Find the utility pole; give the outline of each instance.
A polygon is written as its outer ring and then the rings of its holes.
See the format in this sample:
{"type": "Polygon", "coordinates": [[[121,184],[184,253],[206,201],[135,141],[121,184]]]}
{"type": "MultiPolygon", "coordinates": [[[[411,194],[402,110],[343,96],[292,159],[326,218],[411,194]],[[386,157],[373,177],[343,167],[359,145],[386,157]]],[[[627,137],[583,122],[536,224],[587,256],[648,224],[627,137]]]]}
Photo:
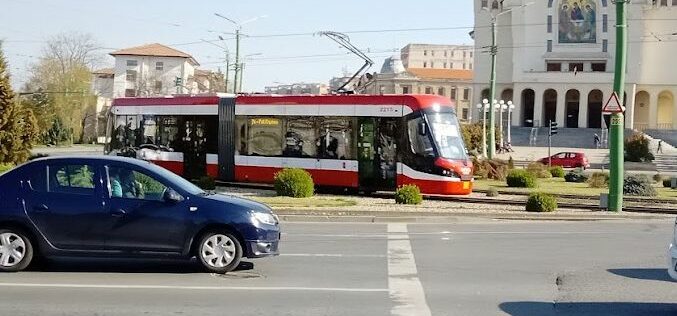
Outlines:
{"type": "Polygon", "coordinates": [[[497,18],[496,16],[492,16],[491,22],[492,44],[490,48],[491,60],[490,96],[489,103],[488,124],[489,124],[488,147],[488,159],[493,159],[496,152],[495,141],[496,143],[495,134],[495,119],[494,112],[495,108],[496,82],[496,70],[497,48],[496,42],[497,32],[496,26],[497,18]]]}
{"type": "Polygon", "coordinates": [[[228,93],[228,88],[229,70],[230,66],[229,57],[229,53],[226,49],[226,58],[225,63],[226,61],[225,74],[225,81],[224,85],[225,93],[228,93]]]}
{"type": "Polygon", "coordinates": [[[236,50],[235,55],[234,74],[234,78],[233,93],[237,94],[239,91],[238,86],[239,88],[239,80],[240,80],[239,76],[240,58],[239,60],[240,50],[240,30],[239,26],[236,30],[236,50]]]}
{"type": "MultiPolygon", "coordinates": [[[[624,166],[624,145],[623,141],[624,133],[624,116],[622,112],[612,114],[611,118],[610,135],[610,174],[609,197],[609,211],[621,211],[623,206],[623,188],[624,166]]],[[[615,59],[614,90],[621,99],[621,105],[624,100],[624,92],[627,54],[627,24],[626,15],[627,11],[626,4],[629,0],[615,0],[616,8],[616,54],[615,59]]]]}
{"type": "Polygon", "coordinates": [[[241,63],[240,66],[240,79],[238,85],[238,91],[241,92],[242,90],[242,85],[244,70],[244,63],[241,63]]]}

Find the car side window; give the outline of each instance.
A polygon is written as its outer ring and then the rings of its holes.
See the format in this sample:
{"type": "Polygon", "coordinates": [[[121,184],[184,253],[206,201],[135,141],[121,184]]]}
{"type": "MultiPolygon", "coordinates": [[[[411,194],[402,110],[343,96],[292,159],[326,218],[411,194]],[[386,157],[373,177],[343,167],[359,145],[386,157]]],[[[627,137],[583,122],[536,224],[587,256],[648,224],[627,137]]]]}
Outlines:
{"type": "Polygon", "coordinates": [[[46,166],[41,166],[34,169],[30,175],[29,174],[28,183],[33,191],[40,192],[47,192],[47,177],[46,166]]]}
{"type": "Polygon", "coordinates": [[[110,195],[113,198],[120,198],[135,199],[157,201],[163,201],[165,191],[168,188],[154,177],[132,169],[114,166],[109,166],[108,168],[110,195]]]}
{"type": "Polygon", "coordinates": [[[84,194],[89,195],[94,193],[95,184],[94,183],[94,170],[93,166],[85,164],[71,164],[69,165],[50,165],[49,168],[48,188],[49,192],[67,193],[74,194],[84,194]]]}
{"type": "Polygon", "coordinates": [[[561,153],[557,155],[556,156],[556,157],[561,159],[565,158],[566,154],[565,153],[561,153]]]}

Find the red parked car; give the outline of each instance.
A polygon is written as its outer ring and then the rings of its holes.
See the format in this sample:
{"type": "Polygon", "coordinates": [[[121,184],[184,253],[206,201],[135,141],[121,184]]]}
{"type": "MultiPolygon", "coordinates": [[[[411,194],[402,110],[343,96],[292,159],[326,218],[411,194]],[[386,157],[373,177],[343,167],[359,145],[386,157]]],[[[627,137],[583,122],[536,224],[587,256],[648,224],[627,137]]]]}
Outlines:
{"type": "MultiPolygon", "coordinates": [[[[551,156],[551,162],[552,166],[561,166],[565,168],[576,168],[580,167],[584,169],[591,167],[587,158],[584,153],[578,152],[562,152],[551,156]]],[[[547,165],[549,161],[548,156],[539,160],[543,164],[547,165]]]]}

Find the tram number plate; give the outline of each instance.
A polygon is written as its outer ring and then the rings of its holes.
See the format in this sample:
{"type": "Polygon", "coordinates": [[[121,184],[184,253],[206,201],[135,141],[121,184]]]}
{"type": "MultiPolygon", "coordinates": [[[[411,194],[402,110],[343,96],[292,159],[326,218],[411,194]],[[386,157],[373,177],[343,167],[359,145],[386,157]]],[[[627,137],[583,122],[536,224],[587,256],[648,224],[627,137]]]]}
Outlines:
{"type": "Polygon", "coordinates": [[[612,116],[611,121],[611,125],[622,125],[623,120],[622,119],[621,117],[616,117],[612,116]]]}

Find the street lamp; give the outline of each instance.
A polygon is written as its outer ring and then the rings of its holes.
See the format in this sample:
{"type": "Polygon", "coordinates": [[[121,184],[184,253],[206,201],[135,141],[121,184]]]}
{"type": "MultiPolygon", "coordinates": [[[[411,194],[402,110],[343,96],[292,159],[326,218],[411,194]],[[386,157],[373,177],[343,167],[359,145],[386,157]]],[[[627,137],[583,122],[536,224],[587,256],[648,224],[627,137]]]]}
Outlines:
{"type": "MultiPolygon", "coordinates": [[[[244,68],[245,64],[244,62],[239,66],[241,66],[240,71],[240,79],[238,89],[240,91],[242,91],[242,84],[244,73],[244,68]]],[[[244,56],[243,59],[245,61],[250,57],[255,56],[259,56],[263,54],[261,53],[252,53],[254,54],[249,54],[244,56]]]]}
{"type": "Polygon", "coordinates": [[[235,25],[236,27],[236,34],[235,32],[236,40],[235,65],[234,66],[234,84],[233,93],[237,94],[239,91],[239,87],[241,87],[241,83],[238,81],[241,81],[240,76],[239,78],[241,68],[240,59],[240,38],[241,34],[242,26],[248,23],[250,23],[262,18],[266,18],[268,15],[263,15],[256,17],[250,19],[242,22],[238,22],[232,19],[218,13],[213,13],[217,16],[235,25]]]}
{"type": "Polygon", "coordinates": [[[507,142],[510,146],[511,148],[511,117],[512,113],[515,108],[515,106],[512,101],[508,101],[507,104],[508,117],[507,122],[507,142]]]}
{"type": "Polygon", "coordinates": [[[482,139],[482,157],[485,158],[487,157],[487,150],[486,131],[487,121],[486,123],[487,115],[487,110],[489,107],[489,102],[487,99],[483,99],[481,104],[477,104],[476,106],[482,113],[483,126],[482,139]]]}

